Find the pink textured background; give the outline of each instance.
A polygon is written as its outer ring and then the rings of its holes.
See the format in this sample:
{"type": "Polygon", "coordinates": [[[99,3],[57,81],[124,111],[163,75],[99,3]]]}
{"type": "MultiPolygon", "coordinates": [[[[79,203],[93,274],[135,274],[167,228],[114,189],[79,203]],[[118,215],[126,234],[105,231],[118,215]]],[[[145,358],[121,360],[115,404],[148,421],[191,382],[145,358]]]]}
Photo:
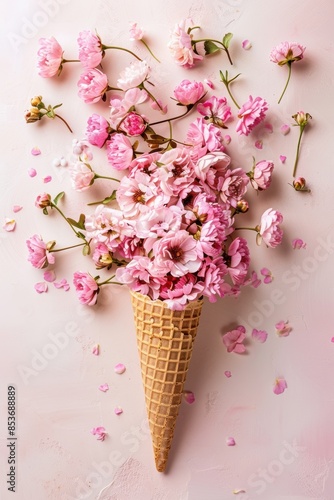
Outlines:
{"type": "MultiPolygon", "coordinates": [[[[334,241],[333,200],[333,49],[332,22],[334,7],[332,1],[204,0],[135,1],[21,0],[1,7],[1,144],[1,219],[13,217],[12,206],[19,203],[24,209],[14,216],[18,225],[14,233],[0,232],[2,291],[1,295],[0,404],[0,499],[13,498],[6,490],[6,384],[16,384],[18,400],[18,467],[16,499],[25,500],[204,500],[254,499],[273,500],[330,500],[334,499],[333,368],[333,263],[334,241]],[[103,39],[128,48],[128,23],[135,20],[145,29],[150,46],[163,62],[160,66],[151,60],[157,92],[168,100],[174,85],[184,78],[212,78],[219,93],[226,94],[219,80],[219,69],[243,74],[233,88],[240,102],[251,94],[264,96],[271,105],[267,120],[275,127],[272,136],[262,129],[263,151],[253,149],[258,133],[232,142],[229,150],[236,166],[250,164],[252,154],[276,161],[275,187],[257,198],[252,216],[254,220],[270,205],[284,213],[285,242],[276,251],[253,245],[253,268],[269,267],[275,277],[272,284],[248,290],[237,300],[227,299],[212,305],[206,303],[186,387],[195,393],[196,403],[182,405],[166,475],[155,471],[147,425],[128,290],[107,289],[96,308],[89,310],[79,305],[72,289],[68,294],[51,286],[48,294],[36,295],[33,286],[43,275],[26,263],[25,239],[36,233],[63,243],[70,234],[58,218],[47,219],[33,206],[36,195],[48,189],[53,195],[64,189],[68,194],[64,207],[74,217],[82,207],[85,196],[72,193],[67,173],[52,166],[53,158],[68,154],[72,139],[60,120],[40,126],[24,124],[23,114],[32,96],[40,93],[48,103],[64,102],[61,114],[70,121],[77,138],[82,136],[88,114],[105,108],[84,106],[76,95],[76,82],[81,70],[80,66],[66,67],[60,81],[40,79],[35,68],[38,37],[54,35],[66,50],[66,56],[76,57],[76,36],[81,29],[96,29],[103,39]],[[231,53],[236,65],[231,69],[223,53],[209,59],[203,68],[188,72],[173,65],[166,45],[172,25],[188,15],[203,28],[203,33],[220,38],[226,31],[234,32],[231,53]],[[313,190],[311,195],[297,193],[289,186],[297,138],[297,128],[284,138],[278,128],[301,108],[314,117],[304,137],[298,173],[306,177],[313,190]],[[283,40],[297,41],[307,47],[304,61],[295,65],[289,89],[280,106],[276,102],[288,72],[269,62],[270,49],[283,40]],[[226,354],[220,334],[239,322],[245,324],[248,336],[247,355],[226,354]],[[53,358],[34,366],[34,358],[61,332],[64,344],[53,358]],[[278,338],[273,329],[276,321],[289,320],[294,329],[288,338],[278,338]],[[268,341],[261,345],[249,339],[252,326],[269,331],[268,341]],[[272,387],[276,376],[285,376],[289,387],[280,397],[273,394],[272,387]],[[110,436],[101,444],[88,431],[97,425],[104,425],[110,436]],[[291,239],[299,236],[307,242],[307,250],[292,251],[291,239]],[[128,369],[119,377],[112,367],[122,361],[128,369]],[[251,40],[253,47],[248,53],[240,47],[245,38],[251,40]],[[95,358],[90,350],[97,341],[101,346],[101,355],[95,358]],[[107,381],[111,388],[105,395],[96,388],[107,381]],[[24,379],[21,367],[34,368],[34,373],[24,379]],[[38,157],[31,157],[31,147],[38,146],[43,153],[38,157]],[[227,436],[235,437],[236,447],[226,447],[227,436]],[[119,404],[125,412],[117,418],[112,410],[119,404]],[[33,166],[39,174],[32,180],[26,171],[33,166]],[[53,182],[44,186],[42,178],[51,173],[53,182]],[[287,155],[285,166],[279,163],[279,154],[287,155]],[[230,380],[224,376],[225,369],[233,372],[230,380]],[[274,304],[274,296],[280,295],[280,305],[274,304]],[[246,493],[233,494],[233,489],[243,489],[246,493]]],[[[88,261],[75,252],[58,259],[57,276],[71,278],[74,269],[94,270],[88,261]]],[[[113,80],[130,59],[120,52],[107,53],[105,67],[113,80]]],[[[96,154],[94,165],[106,165],[103,152],[96,154]]],[[[180,136],[184,125],[178,124],[174,129],[180,136]]],[[[133,46],[144,57],[146,49],[133,46]]]]}

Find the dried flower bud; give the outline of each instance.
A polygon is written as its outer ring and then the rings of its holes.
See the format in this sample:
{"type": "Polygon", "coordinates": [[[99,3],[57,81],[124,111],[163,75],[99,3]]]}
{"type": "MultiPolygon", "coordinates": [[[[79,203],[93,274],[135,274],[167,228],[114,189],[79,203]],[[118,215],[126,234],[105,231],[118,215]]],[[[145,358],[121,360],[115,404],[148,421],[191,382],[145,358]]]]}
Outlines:
{"type": "Polygon", "coordinates": [[[43,193],[36,198],[35,205],[38,209],[39,208],[43,209],[49,206],[51,206],[51,198],[50,194],[44,193],[43,193]]]}
{"type": "Polygon", "coordinates": [[[310,118],[311,120],[312,118],[312,116],[308,113],[304,113],[303,111],[299,111],[294,115],[292,117],[299,126],[304,127],[306,126],[310,118]]]}
{"type": "Polygon", "coordinates": [[[237,202],[237,206],[236,208],[238,213],[246,213],[249,209],[249,205],[247,201],[242,199],[237,202]]]}
{"type": "Polygon", "coordinates": [[[41,104],[42,100],[42,96],[36,96],[31,99],[31,105],[34,106],[39,106],[37,105],[41,104]]]}
{"type": "Polygon", "coordinates": [[[25,115],[25,119],[27,123],[33,123],[39,120],[40,120],[43,115],[40,112],[38,108],[34,107],[27,111],[25,115]]]}
{"type": "Polygon", "coordinates": [[[303,191],[310,192],[310,189],[306,186],[306,182],[305,178],[301,177],[299,177],[293,181],[293,186],[296,191],[303,191]]]}

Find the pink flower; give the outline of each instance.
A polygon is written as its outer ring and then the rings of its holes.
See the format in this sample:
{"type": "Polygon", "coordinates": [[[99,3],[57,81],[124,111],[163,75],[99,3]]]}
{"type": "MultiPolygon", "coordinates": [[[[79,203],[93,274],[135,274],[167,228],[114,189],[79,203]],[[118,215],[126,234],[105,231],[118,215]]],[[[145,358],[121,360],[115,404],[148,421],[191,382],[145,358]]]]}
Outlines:
{"type": "Polygon", "coordinates": [[[189,404],[193,404],[195,401],[195,396],[193,392],[191,391],[185,390],[183,393],[185,401],[189,404]]]}
{"type": "Polygon", "coordinates": [[[77,161],[71,166],[70,173],[72,184],[73,189],[80,192],[86,190],[93,184],[95,175],[89,165],[81,161],[77,161]]]}
{"type": "Polygon", "coordinates": [[[196,53],[195,53],[192,47],[192,36],[189,32],[189,28],[193,27],[193,23],[190,19],[186,19],[175,25],[173,32],[172,32],[170,40],[168,44],[169,49],[173,58],[178,65],[183,66],[187,68],[191,68],[197,60],[202,60],[204,57],[196,53]]]}
{"type": "Polygon", "coordinates": [[[129,139],[123,134],[114,134],[108,142],[107,140],[107,154],[108,162],[117,170],[124,170],[128,168],[133,158],[133,152],[132,145],[129,139]]]}
{"type": "Polygon", "coordinates": [[[284,337],[289,336],[290,332],[291,332],[292,328],[289,324],[287,320],[286,322],[282,320],[275,325],[277,335],[281,337],[284,337]]]}
{"type": "Polygon", "coordinates": [[[248,247],[247,242],[244,238],[238,237],[233,240],[228,249],[227,254],[230,259],[228,267],[228,271],[231,277],[232,281],[234,285],[242,285],[245,281],[249,266],[250,260],[250,255],[248,247]]]}
{"type": "Polygon", "coordinates": [[[194,159],[197,159],[207,154],[207,152],[218,151],[223,151],[224,147],[222,143],[223,141],[222,135],[220,129],[211,123],[206,124],[203,118],[198,118],[189,125],[185,143],[192,145],[191,149],[194,159]]]}
{"type": "Polygon", "coordinates": [[[198,256],[196,240],[185,230],[179,230],[177,233],[171,232],[164,236],[153,245],[153,252],[156,257],[155,258],[156,265],[168,272],[170,272],[172,276],[179,277],[189,273],[195,273],[201,267],[201,258],[198,256]]]}
{"type": "Polygon", "coordinates": [[[97,69],[89,69],[82,73],[77,85],[79,88],[78,94],[80,98],[84,100],[84,102],[89,104],[98,102],[102,98],[106,92],[108,87],[108,80],[106,75],[97,69]]]}
{"type": "Polygon", "coordinates": [[[97,269],[110,268],[113,262],[112,254],[111,254],[110,250],[105,243],[99,242],[96,246],[92,257],[94,262],[97,269]]]}
{"type": "Polygon", "coordinates": [[[89,30],[85,30],[80,32],[77,40],[79,47],[79,58],[84,67],[88,69],[92,69],[97,67],[101,63],[104,53],[102,49],[101,39],[89,30]]]}
{"type": "Polygon", "coordinates": [[[142,61],[136,61],[132,63],[122,71],[118,80],[117,81],[117,85],[121,90],[125,91],[134,87],[138,87],[148,78],[149,68],[146,61],[144,60],[142,61]]]}
{"type": "Polygon", "coordinates": [[[232,352],[240,354],[246,351],[246,349],[243,343],[245,339],[246,335],[245,333],[246,331],[244,327],[240,325],[235,329],[226,333],[222,337],[223,342],[226,348],[228,353],[232,352]]]}
{"type": "Polygon", "coordinates": [[[296,238],[292,240],[292,245],[293,249],[304,249],[306,248],[306,244],[303,240],[299,238],[296,238]]]}
{"type": "Polygon", "coordinates": [[[274,62],[281,66],[286,64],[301,60],[303,58],[305,47],[297,43],[281,42],[271,51],[270,56],[270,61],[274,62]]]}
{"type": "Polygon", "coordinates": [[[257,125],[264,120],[268,107],[267,103],[263,98],[259,97],[254,98],[254,100],[252,96],[249,96],[249,100],[240,108],[238,115],[239,120],[236,127],[236,132],[240,135],[248,135],[253,129],[257,125]]]}
{"type": "Polygon", "coordinates": [[[135,256],[125,267],[121,267],[116,270],[116,277],[119,282],[127,285],[130,289],[148,296],[153,300],[158,299],[161,286],[165,281],[165,273],[160,270],[160,277],[157,272],[153,276],[154,266],[151,260],[147,257],[139,256],[135,256]]]}
{"type": "Polygon", "coordinates": [[[42,239],[37,235],[30,237],[26,242],[29,252],[28,261],[36,268],[41,269],[46,267],[50,264],[55,264],[55,257],[48,251],[48,247],[42,239]]]}
{"type": "Polygon", "coordinates": [[[74,275],[73,281],[80,303],[87,305],[92,305],[96,304],[97,300],[97,296],[99,292],[99,287],[97,283],[92,276],[87,273],[83,272],[75,272],[74,275]]]}
{"type": "Polygon", "coordinates": [[[277,246],[281,243],[283,236],[283,232],[279,226],[279,224],[283,222],[283,217],[281,213],[270,208],[265,211],[261,217],[259,233],[266,245],[273,248],[277,246]]]}
{"type": "Polygon", "coordinates": [[[49,38],[40,38],[39,41],[40,47],[37,53],[38,59],[37,65],[38,69],[38,74],[45,78],[49,78],[61,73],[62,65],[62,58],[63,50],[59,43],[53,36],[49,38]]]}
{"type": "MultiPolygon", "coordinates": [[[[213,96],[203,103],[199,103],[197,106],[197,111],[207,119],[208,119],[219,125],[224,127],[225,123],[231,116],[231,108],[227,105],[227,101],[225,97],[219,98],[213,96]]],[[[227,135],[224,139],[226,140],[227,135]]]]}
{"type": "Polygon", "coordinates": [[[70,286],[66,279],[64,278],[58,282],[54,282],[54,284],[55,288],[60,289],[64,289],[64,291],[69,291],[70,287],[70,286]]]}
{"type": "Polygon", "coordinates": [[[275,381],[274,387],[273,388],[273,392],[277,395],[282,394],[287,388],[287,383],[285,379],[283,378],[277,378],[275,381]]]}
{"type": "Polygon", "coordinates": [[[133,112],[129,112],[121,122],[118,128],[125,133],[130,136],[139,136],[146,130],[147,124],[144,118],[140,114],[133,112]]]}
{"type": "Polygon", "coordinates": [[[252,331],[252,335],[251,333],[253,339],[258,341],[258,342],[262,343],[266,342],[268,335],[268,334],[266,331],[258,330],[254,328],[252,331]]]}
{"type": "Polygon", "coordinates": [[[252,186],[256,189],[260,190],[264,190],[268,188],[271,183],[274,166],[273,162],[264,160],[263,160],[255,164],[252,174],[251,180],[252,186]]]}
{"type": "Polygon", "coordinates": [[[205,93],[203,83],[194,81],[192,82],[186,79],[180,82],[174,89],[174,95],[178,102],[186,106],[193,105],[197,102],[203,97],[205,93]]]}
{"type": "Polygon", "coordinates": [[[137,23],[131,23],[130,28],[130,41],[140,40],[143,38],[144,34],[143,29],[138,27],[137,23]]]}
{"type": "Polygon", "coordinates": [[[247,190],[247,185],[249,180],[246,174],[242,168],[238,168],[233,170],[228,169],[225,174],[220,180],[220,186],[218,186],[220,197],[223,202],[233,207],[237,207],[237,202],[242,199],[247,190]]]}
{"type": "Polygon", "coordinates": [[[203,283],[198,281],[194,274],[189,273],[179,278],[177,278],[169,275],[165,283],[161,286],[159,298],[163,300],[169,309],[174,310],[183,310],[190,301],[196,300],[203,294],[203,283]]]}
{"type": "Polygon", "coordinates": [[[35,201],[35,207],[43,209],[51,205],[51,198],[50,194],[46,193],[44,193],[42,194],[37,196],[36,200],[35,201]]]}
{"type": "Polygon", "coordinates": [[[98,426],[100,427],[96,427],[92,429],[91,430],[91,434],[96,435],[98,440],[104,441],[105,438],[107,434],[105,428],[102,426],[98,426]]]}
{"type": "Polygon", "coordinates": [[[225,263],[223,258],[220,256],[214,259],[206,258],[203,262],[202,266],[198,273],[198,276],[203,278],[203,283],[204,287],[203,291],[203,295],[207,296],[210,302],[216,302],[217,297],[223,297],[226,293],[226,285],[224,279],[227,273],[227,267],[225,263]]]}
{"type": "Polygon", "coordinates": [[[107,120],[102,116],[94,113],[88,118],[86,132],[86,136],[89,143],[98,147],[102,148],[106,141],[109,135],[109,124],[107,120]]]}

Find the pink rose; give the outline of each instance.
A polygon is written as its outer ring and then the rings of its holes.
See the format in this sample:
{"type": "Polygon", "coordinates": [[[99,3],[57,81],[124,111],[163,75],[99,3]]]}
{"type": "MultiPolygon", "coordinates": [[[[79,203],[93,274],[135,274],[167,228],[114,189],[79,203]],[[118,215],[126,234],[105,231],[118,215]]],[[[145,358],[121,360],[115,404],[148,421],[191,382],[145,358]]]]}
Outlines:
{"type": "Polygon", "coordinates": [[[72,184],[73,189],[80,192],[86,190],[93,184],[95,175],[91,168],[86,163],[79,161],[75,162],[70,169],[70,173],[72,184]]]}
{"type": "Polygon", "coordinates": [[[49,38],[40,38],[39,43],[40,47],[37,53],[38,59],[37,63],[38,71],[39,75],[45,78],[49,78],[54,76],[58,74],[59,75],[62,68],[62,58],[63,50],[59,43],[53,36],[49,38]]]}
{"type": "Polygon", "coordinates": [[[263,214],[261,218],[259,233],[266,245],[273,248],[277,246],[281,243],[283,236],[283,232],[279,225],[283,221],[283,217],[281,213],[269,207],[263,214]]]}
{"type": "Polygon", "coordinates": [[[195,160],[207,154],[207,152],[216,151],[221,151],[225,148],[222,143],[223,139],[220,129],[211,123],[206,124],[203,118],[197,118],[189,126],[185,142],[194,146],[191,148],[192,154],[195,160]]]}
{"type": "Polygon", "coordinates": [[[185,79],[181,81],[179,85],[174,89],[174,95],[177,100],[182,104],[187,106],[189,105],[193,105],[197,102],[203,97],[205,92],[203,84],[201,82],[191,81],[185,79]]]}
{"type": "Polygon", "coordinates": [[[108,128],[109,130],[109,124],[107,120],[102,116],[97,114],[93,114],[88,118],[86,132],[86,136],[89,143],[98,147],[102,148],[106,141],[109,135],[108,128]]]}
{"type": "Polygon", "coordinates": [[[120,77],[117,81],[117,85],[121,90],[125,91],[132,88],[140,86],[148,77],[149,69],[147,63],[144,59],[143,61],[136,61],[132,63],[121,72],[120,77]]]}
{"type": "Polygon", "coordinates": [[[40,195],[36,198],[35,205],[38,209],[39,208],[43,209],[51,205],[51,198],[50,194],[44,193],[40,195]]]}
{"type": "Polygon", "coordinates": [[[36,268],[41,269],[46,267],[50,264],[55,264],[55,257],[49,252],[46,243],[37,235],[30,237],[26,242],[29,252],[28,261],[36,268]]]}
{"type": "Polygon", "coordinates": [[[130,26],[130,41],[140,40],[143,38],[144,34],[143,29],[138,27],[137,23],[132,23],[130,26]]]}
{"type": "Polygon", "coordinates": [[[96,304],[97,300],[97,296],[99,292],[99,287],[97,283],[90,274],[82,272],[75,272],[74,274],[73,281],[80,303],[87,305],[92,305],[96,304]]]}
{"type": "Polygon", "coordinates": [[[262,160],[255,165],[252,173],[251,174],[251,181],[252,185],[255,189],[264,190],[270,186],[272,178],[272,174],[274,167],[273,162],[262,160]]]}
{"type": "Polygon", "coordinates": [[[146,130],[147,124],[144,118],[139,114],[134,112],[130,112],[121,122],[118,129],[124,132],[130,136],[139,136],[146,130]]]}
{"type": "Polygon", "coordinates": [[[101,39],[89,30],[85,30],[80,32],[77,40],[79,47],[79,58],[84,67],[88,69],[96,68],[101,62],[104,55],[102,48],[101,39]]]}
{"type": "Polygon", "coordinates": [[[274,62],[281,66],[290,63],[301,60],[303,58],[305,47],[297,43],[282,42],[273,49],[270,54],[270,61],[274,62]]]}
{"type": "Polygon", "coordinates": [[[194,65],[197,60],[202,60],[204,57],[196,53],[195,53],[192,47],[192,35],[187,31],[194,26],[190,19],[186,19],[175,25],[174,29],[171,36],[168,46],[172,56],[177,64],[186,68],[190,68],[194,65]]]}
{"type": "Polygon", "coordinates": [[[240,108],[238,115],[239,120],[236,127],[236,132],[240,135],[248,135],[253,129],[257,125],[264,120],[268,106],[266,101],[260,97],[253,98],[252,96],[249,96],[249,100],[240,108]]]}
{"type": "Polygon", "coordinates": [[[79,88],[78,94],[80,98],[84,100],[84,102],[89,104],[98,102],[104,95],[107,90],[108,86],[108,80],[106,75],[99,70],[95,69],[90,69],[81,74],[81,75],[77,85],[79,88]]]}
{"type": "Polygon", "coordinates": [[[128,168],[133,158],[133,152],[132,145],[129,139],[123,134],[114,134],[111,138],[107,143],[107,154],[108,162],[117,170],[124,170],[128,168]]]}
{"type": "Polygon", "coordinates": [[[219,98],[213,96],[203,103],[199,103],[197,106],[197,111],[207,119],[209,119],[220,126],[224,126],[225,122],[231,117],[231,108],[227,105],[227,101],[225,97],[219,98]]]}

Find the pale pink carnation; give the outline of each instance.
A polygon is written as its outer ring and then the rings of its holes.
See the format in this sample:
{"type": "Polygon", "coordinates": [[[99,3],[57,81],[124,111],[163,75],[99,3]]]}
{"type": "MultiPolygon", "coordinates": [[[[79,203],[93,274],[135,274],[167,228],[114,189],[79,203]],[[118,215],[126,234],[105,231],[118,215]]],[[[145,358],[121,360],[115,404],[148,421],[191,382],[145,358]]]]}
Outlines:
{"type": "Polygon", "coordinates": [[[223,178],[220,179],[221,186],[218,186],[220,197],[223,202],[228,204],[235,208],[237,206],[237,202],[242,199],[247,190],[249,179],[246,174],[242,168],[238,168],[233,170],[228,169],[225,174],[223,178]]]}
{"type": "Polygon", "coordinates": [[[153,245],[153,252],[155,256],[155,262],[158,267],[168,272],[173,276],[178,277],[182,276],[188,273],[195,273],[200,268],[201,260],[198,254],[196,246],[196,241],[186,230],[181,230],[176,233],[172,232],[168,233],[153,245]]]}
{"type": "Polygon", "coordinates": [[[123,134],[114,134],[108,142],[107,140],[107,154],[108,162],[117,170],[124,170],[128,168],[133,158],[133,152],[132,145],[129,139],[123,134]]]}
{"type": "Polygon", "coordinates": [[[281,243],[283,236],[283,231],[278,225],[283,222],[283,217],[281,213],[270,208],[265,211],[261,217],[261,221],[260,226],[259,233],[266,245],[273,248],[277,246],[281,243]]]}
{"type": "Polygon", "coordinates": [[[135,256],[127,266],[118,268],[116,271],[116,279],[120,282],[127,285],[132,290],[140,293],[144,295],[148,295],[152,300],[156,300],[159,296],[160,287],[163,285],[166,280],[164,272],[152,274],[153,266],[150,258],[142,256],[135,256]]]}
{"type": "Polygon", "coordinates": [[[254,98],[254,100],[252,96],[249,96],[249,100],[239,109],[238,116],[239,120],[236,126],[236,132],[240,135],[248,135],[253,129],[257,125],[264,120],[268,107],[267,103],[263,98],[259,97],[254,98]]]}
{"type": "Polygon", "coordinates": [[[93,184],[95,175],[91,168],[85,163],[81,161],[76,161],[70,169],[70,175],[72,183],[72,186],[76,191],[81,192],[86,190],[93,184]]]}
{"type": "Polygon", "coordinates": [[[159,207],[165,204],[169,201],[169,197],[163,195],[163,194],[157,185],[153,183],[149,175],[140,171],[136,171],[133,176],[130,177],[124,176],[118,186],[116,198],[121,210],[125,213],[127,217],[136,217],[141,213],[147,212],[151,208],[156,206],[159,207]]]}
{"type": "Polygon", "coordinates": [[[90,69],[82,73],[79,80],[77,85],[79,88],[78,94],[80,98],[84,100],[84,102],[89,104],[98,102],[103,96],[106,92],[108,87],[108,80],[106,75],[97,69],[90,69]]]}
{"type": "Polygon", "coordinates": [[[37,65],[38,69],[38,73],[41,77],[48,78],[52,77],[60,73],[62,66],[62,58],[63,50],[59,43],[53,36],[49,38],[40,38],[39,41],[40,47],[37,53],[38,58],[37,65]]]}
{"type": "Polygon", "coordinates": [[[263,160],[254,165],[252,184],[255,189],[264,190],[269,187],[271,183],[274,166],[273,162],[264,160],[263,160]]]}
{"type": "Polygon", "coordinates": [[[28,261],[36,268],[41,269],[46,267],[50,264],[55,264],[55,259],[54,255],[49,252],[45,243],[38,235],[31,236],[26,242],[29,252],[28,261]]]}
{"type": "Polygon", "coordinates": [[[105,243],[99,242],[96,246],[94,250],[92,258],[94,262],[97,269],[110,268],[112,264],[113,260],[110,250],[105,243]]]}
{"type": "Polygon", "coordinates": [[[51,204],[51,198],[50,194],[46,193],[44,193],[42,194],[37,196],[36,200],[35,201],[35,207],[43,209],[50,206],[51,204]]]}
{"type": "Polygon", "coordinates": [[[223,297],[226,292],[226,286],[224,280],[227,273],[227,267],[222,257],[218,257],[214,259],[206,258],[203,262],[201,268],[198,273],[198,276],[203,278],[204,289],[203,290],[203,295],[207,296],[210,302],[216,302],[217,297],[223,297]]]}
{"type": "Polygon", "coordinates": [[[149,68],[147,63],[144,59],[143,61],[136,61],[132,63],[122,71],[118,80],[117,81],[117,85],[121,90],[125,91],[133,88],[138,87],[147,79],[149,72],[149,68]]]}
{"type": "Polygon", "coordinates": [[[228,271],[231,277],[233,284],[238,285],[244,284],[248,272],[250,261],[250,253],[248,247],[247,242],[244,238],[238,237],[233,240],[228,249],[227,254],[230,260],[228,267],[228,271]]]}
{"type": "Polygon", "coordinates": [[[75,272],[74,274],[73,281],[79,300],[81,304],[90,305],[90,306],[96,304],[97,300],[97,296],[99,291],[99,287],[97,283],[90,274],[83,272],[75,272]]]}
{"type": "Polygon", "coordinates": [[[174,310],[183,310],[189,302],[199,299],[202,295],[204,286],[202,281],[197,281],[196,276],[193,274],[189,273],[179,278],[168,276],[166,283],[161,288],[160,297],[166,304],[169,309],[174,310]]]}
{"type": "Polygon", "coordinates": [[[131,23],[129,33],[130,31],[130,39],[131,41],[140,40],[143,38],[144,34],[144,32],[142,28],[139,28],[137,23],[131,23]]]}
{"type": "Polygon", "coordinates": [[[109,135],[109,124],[107,120],[102,116],[94,113],[88,118],[86,132],[86,136],[89,143],[98,147],[102,148],[106,141],[109,135]]]}
{"type": "Polygon", "coordinates": [[[203,59],[203,56],[195,53],[192,47],[192,35],[188,33],[188,29],[194,25],[190,19],[186,19],[175,25],[173,32],[171,33],[171,37],[168,46],[169,49],[173,58],[178,65],[183,66],[187,68],[194,66],[195,62],[203,59]]]}
{"type": "Polygon", "coordinates": [[[96,68],[101,62],[104,54],[102,48],[101,39],[89,30],[85,30],[80,32],[77,40],[79,47],[79,59],[85,68],[89,69],[96,68]]]}
{"type": "Polygon", "coordinates": [[[223,152],[215,152],[209,153],[199,158],[195,165],[195,171],[196,175],[202,182],[203,188],[207,191],[207,187],[214,191],[218,189],[218,185],[220,182],[221,177],[226,178],[224,177],[231,160],[231,159],[228,155],[223,152]]]}
{"type": "Polygon", "coordinates": [[[198,118],[190,124],[187,134],[185,143],[192,145],[191,150],[194,157],[198,159],[203,156],[208,152],[215,151],[222,151],[224,148],[223,143],[222,145],[223,140],[220,129],[211,123],[206,124],[203,118],[198,118]]]}
{"type": "Polygon", "coordinates": [[[271,51],[270,56],[270,61],[274,62],[281,66],[286,64],[301,60],[303,58],[305,47],[297,43],[281,42],[271,51]]]}
{"type": "Polygon", "coordinates": [[[174,96],[178,101],[180,103],[184,105],[192,105],[199,101],[203,97],[205,93],[203,83],[194,81],[192,82],[186,79],[180,82],[174,89],[174,96]]]}
{"type": "Polygon", "coordinates": [[[160,166],[156,171],[155,176],[162,191],[168,196],[173,196],[184,199],[188,194],[194,182],[195,178],[194,164],[192,160],[188,149],[175,148],[162,154],[158,161],[160,166]]]}
{"type": "Polygon", "coordinates": [[[129,112],[121,122],[118,129],[126,133],[127,135],[135,137],[136,136],[140,136],[145,130],[147,126],[146,121],[143,116],[135,112],[129,112]]]}
{"type": "Polygon", "coordinates": [[[231,108],[227,105],[227,101],[225,97],[219,98],[213,96],[204,102],[197,105],[197,111],[207,119],[209,119],[223,127],[226,122],[231,116],[231,108]]]}

